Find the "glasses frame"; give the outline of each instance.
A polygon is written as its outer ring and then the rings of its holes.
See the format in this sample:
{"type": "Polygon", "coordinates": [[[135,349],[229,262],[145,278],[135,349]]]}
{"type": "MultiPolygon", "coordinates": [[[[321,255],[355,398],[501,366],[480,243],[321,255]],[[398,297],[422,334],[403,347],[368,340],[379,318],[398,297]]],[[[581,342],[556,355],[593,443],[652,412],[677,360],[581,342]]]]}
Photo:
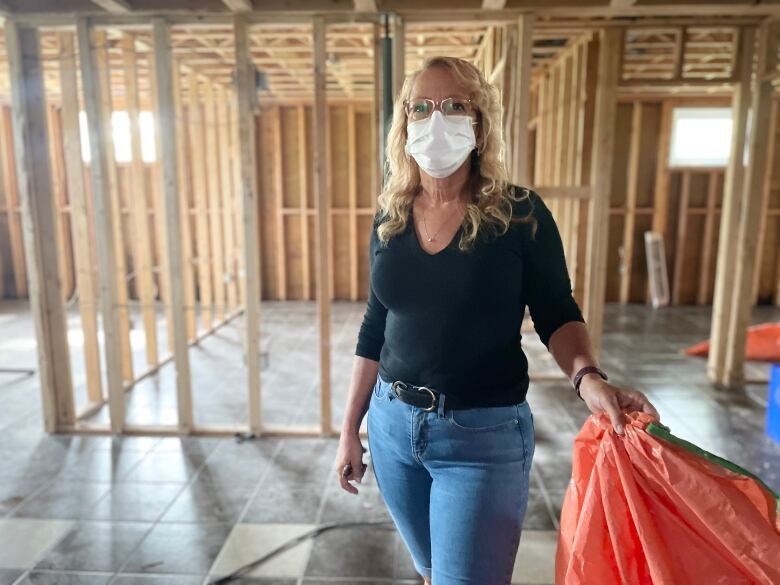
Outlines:
{"type": "MultiPolygon", "coordinates": [[[[464,98],[460,96],[447,96],[438,101],[431,98],[423,97],[413,99],[415,100],[407,99],[403,100],[404,110],[408,119],[410,119],[410,114],[409,107],[411,102],[414,101],[424,100],[434,105],[430,115],[418,120],[410,120],[413,122],[426,120],[432,116],[437,107],[444,117],[448,117],[441,109],[441,104],[445,101],[451,99],[458,99],[467,102],[472,107],[474,114],[478,117],[479,110],[474,106],[472,98],[464,98]]],[[[472,120],[472,125],[478,124],[478,119],[476,120],[472,120]]],[[[465,117],[472,117],[468,114],[464,114],[465,117]]]]}

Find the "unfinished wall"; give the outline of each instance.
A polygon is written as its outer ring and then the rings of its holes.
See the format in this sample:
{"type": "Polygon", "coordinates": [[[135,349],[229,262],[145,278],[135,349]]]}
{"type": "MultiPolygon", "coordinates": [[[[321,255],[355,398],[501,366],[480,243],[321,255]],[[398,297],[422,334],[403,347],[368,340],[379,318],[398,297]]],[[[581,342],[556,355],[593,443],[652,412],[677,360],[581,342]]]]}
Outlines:
{"type": "MultiPolygon", "coordinates": [[[[666,253],[672,304],[688,304],[707,305],[712,304],[725,167],[669,167],[668,160],[672,108],[681,106],[698,107],[729,107],[730,101],[722,99],[681,98],[646,98],[621,102],[618,108],[618,127],[623,130],[617,134],[611,207],[607,298],[609,302],[645,302],[647,292],[647,276],[643,232],[651,229],[663,233],[666,253]]],[[[771,135],[773,139],[768,146],[771,158],[764,186],[764,205],[756,263],[760,266],[755,285],[755,302],[780,304],[778,285],[780,278],[780,162],[775,146],[780,129],[775,101],[771,135]]]]}

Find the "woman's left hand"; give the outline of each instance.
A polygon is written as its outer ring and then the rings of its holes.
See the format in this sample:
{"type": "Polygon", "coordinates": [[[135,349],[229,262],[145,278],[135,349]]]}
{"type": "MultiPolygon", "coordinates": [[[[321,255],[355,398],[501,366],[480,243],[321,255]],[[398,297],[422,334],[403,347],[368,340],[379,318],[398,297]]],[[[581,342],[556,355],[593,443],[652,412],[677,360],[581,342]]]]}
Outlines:
{"type": "Polygon", "coordinates": [[[611,384],[594,374],[584,376],[580,384],[580,395],[592,413],[606,412],[609,416],[613,426],[618,434],[623,434],[625,421],[624,412],[640,411],[651,415],[660,423],[660,416],[657,410],[643,393],[637,390],[620,388],[611,384]]]}

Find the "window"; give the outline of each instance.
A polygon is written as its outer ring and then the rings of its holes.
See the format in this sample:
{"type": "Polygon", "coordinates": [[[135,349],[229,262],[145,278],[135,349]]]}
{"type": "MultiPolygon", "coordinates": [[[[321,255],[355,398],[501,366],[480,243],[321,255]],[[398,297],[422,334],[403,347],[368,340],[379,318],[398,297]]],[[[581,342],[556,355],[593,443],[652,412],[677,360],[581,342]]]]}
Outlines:
{"type": "Polygon", "coordinates": [[[699,108],[681,107],[673,109],[669,166],[673,167],[690,166],[704,166],[709,167],[726,166],[728,162],[731,144],[732,124],[732,113],[730,108],[699,108]]]}
{"type": "MultiPolygon", "coordinates": [[[[112,136],[115,154],[116,163],[129,163],[132,159],[130,140],[130,119],[127,111],[112,111],[112,136]]],[[[141,111],[139,118],[142,160],[147,163],[155,162],[156,158],[156,151],[154,119],[151,111],[141,111]]],[[[85,163],[89,163],[91,159],[86,113],[81,111],[79,117],[82,154],[82,158],[85,163]]]]}

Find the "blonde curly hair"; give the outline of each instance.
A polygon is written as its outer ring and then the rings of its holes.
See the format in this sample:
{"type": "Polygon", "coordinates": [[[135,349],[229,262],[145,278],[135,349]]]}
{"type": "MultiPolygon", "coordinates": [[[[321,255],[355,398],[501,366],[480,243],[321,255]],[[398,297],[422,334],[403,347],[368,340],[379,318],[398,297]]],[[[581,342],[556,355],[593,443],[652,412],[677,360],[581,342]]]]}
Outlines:
{"type": "Polygon", "coordinates": [[[500,91],[488,82],[480,70],[470,62],[459,58],[444,56],[427,58],[420,69],[407,76],[393,107],[393,118],[386,145],[388,178],[378,199],[378,215],[384,219],[377,227],[378,238],[385,244],[394,236],[405,231],[414,199],[420,191],[421,184],[419,167],[413,159],[405,153],[407,116],[404,103],[409,97],[415,82],[420,74],[431,68],[446,68],[459,80],[467,91],[478,111],[476,133],[477,147],[471,154],[470,192],[472,196],[466,207],[462,233],[458,246],[461,251],[472,249],[479,235],[495,236],[505,233],[513,222],[531,223],[534,233],[536,221],[529,214],[519,218],[513,214],[514,203],[530,199],[530,190],[511,184],[504,159],[505,144],[502,131],[503,112],[500,91]]]}

